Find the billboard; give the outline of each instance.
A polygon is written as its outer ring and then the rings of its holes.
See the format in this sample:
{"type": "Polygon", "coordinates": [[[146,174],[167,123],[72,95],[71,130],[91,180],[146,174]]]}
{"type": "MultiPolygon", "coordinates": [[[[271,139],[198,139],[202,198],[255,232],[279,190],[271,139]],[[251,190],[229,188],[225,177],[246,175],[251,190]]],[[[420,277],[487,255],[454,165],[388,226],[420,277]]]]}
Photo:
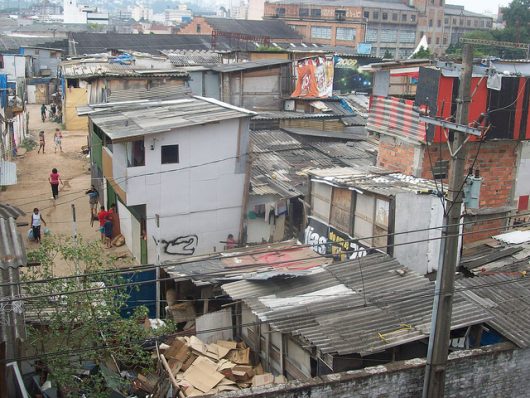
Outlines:
{"type": "Polygon", "coordinates": [[[300,60],[295,63],[295,68],[296,86],[294,92],[290,95],[293,97],[320,98],[330,98],[333,94],[334,61],[333,56],[319,56],[300,60]]]}

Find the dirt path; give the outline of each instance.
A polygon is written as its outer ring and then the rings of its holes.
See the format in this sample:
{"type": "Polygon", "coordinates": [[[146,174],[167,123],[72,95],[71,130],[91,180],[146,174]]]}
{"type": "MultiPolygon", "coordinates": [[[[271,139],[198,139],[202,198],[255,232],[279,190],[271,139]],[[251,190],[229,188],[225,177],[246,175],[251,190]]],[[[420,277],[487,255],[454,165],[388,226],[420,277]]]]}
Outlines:
{"type": "MultiPolygon", "coordinates": [[[[56,128],[62,128],[59,124],[47,121],[43,123],[40,119],[40,105],[29,105],[29,127],[32,135],[38,143],[38,131],[45,130],[45,153],[37,153],[38,147],[28,152],[17,160],[18,185],[11,186],[4,192],[0,192],[0,201],[17,206],[26,212],[26,216],[16,220],[29,222],[32,210],[36,207],[40,209],[50,231],[54,234],[72,235],[73,228],[71,204],[75,205],[77,216],[77,230],[79,235],[88,240],[99,239],[98,225],[97,220],[92,228],[90,225],[90,210],[85,192],[90,186],[90,175],[88,157],[82,154],[81,147],[87,144],[87,132],[66,131],[62,130],[63,138],[62,142],[63,152],[54,152],[53,134],[56,128]],[[58,201],[51,200],[52,195],[48,177],[53,167],[57,168],[64,183],[60,188],[58,201]]],[[[55,267],[58,276],[72,274],[73,270],[58,262],[55,267]]],[[[37,247],[37,244],[25,238],[27,250],[37,247]]],[[[18,227],[23,236],[26,237],[30,226],[18,227]]],[[[124,251],[125,247],[110,249],[124,251]]]]}

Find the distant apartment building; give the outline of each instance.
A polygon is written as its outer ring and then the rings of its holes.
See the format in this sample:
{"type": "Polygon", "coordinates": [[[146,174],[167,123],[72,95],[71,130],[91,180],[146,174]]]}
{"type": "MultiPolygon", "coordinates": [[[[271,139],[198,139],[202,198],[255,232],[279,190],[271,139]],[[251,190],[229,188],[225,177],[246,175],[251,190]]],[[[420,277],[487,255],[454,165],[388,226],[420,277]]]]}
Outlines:
{"type": "Polygon", "coordinates": [[[63,20],[65,24],[91,24],[108,25],[109,20],[109,16],[107,12],[102,12],[95,7],[78,4],[76,0],[64,0],[63,15],[63,20]]]}
{"type": "MultiPolygon", "coordinates": [[[[329,45],[341,45],[356,47],[361,43],[366,43],[371,50],[371,55],[376,56],[390,55],[395,58],[405,58],[410,55],[423,36],[426,36],[429,48],[434,54],[441,55],[452,42],[457,41],[462,34],[472,30],[492,28],[492,18],[466,11],[462,6],[445,5],[445,0],[327,0],[281,0],[279,1],[265,1],[263,15],[263,19],[282,19],[308,42],[329,45]]],[[[261,0],[250,0],[249,18],[255,19],[254,13],[261,0]]]]}
{"type": "Polygon", "coordinates": [[[283,20],[307,41],[312,43],[335,46],[340,45],[355,47],[364,41],[366,24],[363,18],[362,9],[358,0],[346,0],[341,2],[335,1],[315,0],[303,3],[296,0],[284,0],[279,2],[265,2],[264,11],[264,19],[272,19],[277,18],[283,20]]]}
{"type": "Polygon", "coordinates": [[[136,5],[132,8],[131,13],[131,18],[135,20],[136,21],[151,21],[153,18],[153,11],[150,7],[143,4],[139,4],[141,5],[136,5]]]}
{"type": "Polygon", "coordinates": [[[444,23],[444,45],[456,44],[463,35],[469,32],[477,30],[489,30],[493,28],[493,18],[489,16],[484,15],[471,12],[464,9],[464,6],[452,5],[446,5],[444,9],[445,14],[444,23]]]}
{"type": "Polygon", "coordinates": [[[186,4],[179,4],[178,8],[172,9],[168,9],[164,10],[164,21],[166,25],[181,24],[181,23],[190,21],[192,19],[193,15],[192,11],[188,9],[186,4]]]}

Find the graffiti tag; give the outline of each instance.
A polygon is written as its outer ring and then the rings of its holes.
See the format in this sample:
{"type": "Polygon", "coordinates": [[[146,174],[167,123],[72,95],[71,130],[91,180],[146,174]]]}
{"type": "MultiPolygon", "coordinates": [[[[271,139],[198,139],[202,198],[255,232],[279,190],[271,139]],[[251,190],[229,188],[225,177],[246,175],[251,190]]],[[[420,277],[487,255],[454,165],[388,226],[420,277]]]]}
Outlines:
{"type": "Polygon", "coordinates": [[[181,236],[169,241],[165,240],[160,240],[160,242],[163,246],[163,250],[165,254],[172,255],[193,255],[198,245],[198,235],[188,235],[186,236],[181,236]]]}

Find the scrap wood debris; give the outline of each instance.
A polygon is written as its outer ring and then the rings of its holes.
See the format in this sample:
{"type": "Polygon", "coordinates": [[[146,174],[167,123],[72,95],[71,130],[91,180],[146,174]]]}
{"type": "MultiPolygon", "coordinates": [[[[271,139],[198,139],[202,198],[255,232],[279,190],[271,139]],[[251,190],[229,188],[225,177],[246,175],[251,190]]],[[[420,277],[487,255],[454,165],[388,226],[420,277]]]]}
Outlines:
{"type": "Polygon", "coordinates": [[[152,374],[138,374],[134,384],[137,390],[142,391],[154,397],[165,397],[170,388],[173,387],[173,396],[179,397],[191,397],[218,393],[226,391],[236,391],[244,388],[275,384],[285,384],[287,379],[283,376],[275,376],[269,373],[265,373],[261,364],[251,365],[250,349],[245,343],[225,340],[219,340],[214,343],[206,344],[196,337],[176,337],[171,344],[160,344],[159,349],[159,354],[153,354],[156,358],[160,357],[160,365],[158,375],[152,374]]]}

